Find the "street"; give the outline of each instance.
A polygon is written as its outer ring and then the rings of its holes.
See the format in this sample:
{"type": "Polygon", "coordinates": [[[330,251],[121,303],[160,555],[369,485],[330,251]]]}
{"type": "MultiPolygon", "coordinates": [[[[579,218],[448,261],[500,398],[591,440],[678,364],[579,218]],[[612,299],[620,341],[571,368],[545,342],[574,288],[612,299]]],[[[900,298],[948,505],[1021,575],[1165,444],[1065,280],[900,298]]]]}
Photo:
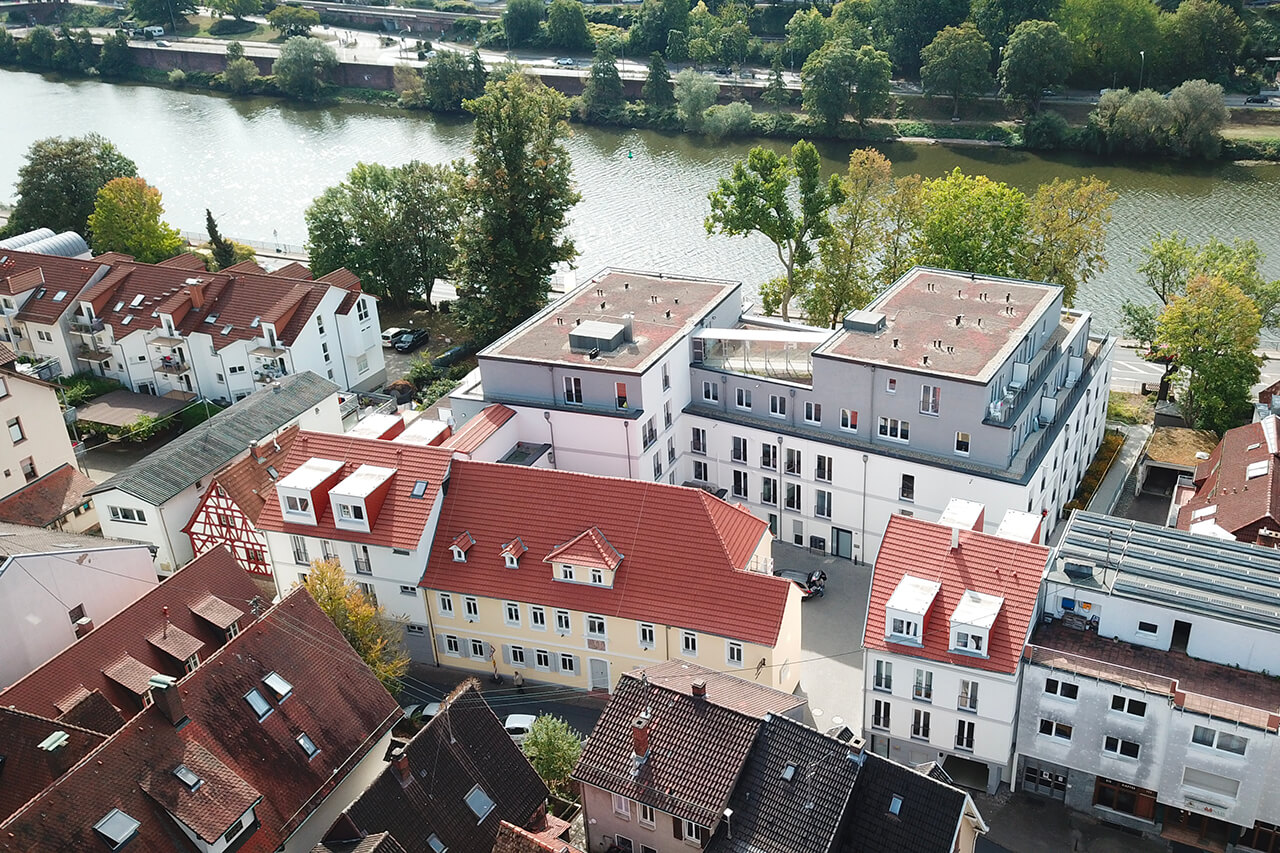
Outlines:
{"type": "MultiPolygon", "coordinates": [[[[1127,346],[1116,346],[1111,383],[1112,390],[1135,392],[1140,392],[1142,383],[1157,384],[1164,372],[1164,365],[1144,361],[1135,349],[1127,346]]],[[[1280,353],[1268,350],[1258,352],[1265,360],[1261,369],[1260,382],[1253,387],[1253,397],[1260,390],[1280,380],[1280,353]]]]}

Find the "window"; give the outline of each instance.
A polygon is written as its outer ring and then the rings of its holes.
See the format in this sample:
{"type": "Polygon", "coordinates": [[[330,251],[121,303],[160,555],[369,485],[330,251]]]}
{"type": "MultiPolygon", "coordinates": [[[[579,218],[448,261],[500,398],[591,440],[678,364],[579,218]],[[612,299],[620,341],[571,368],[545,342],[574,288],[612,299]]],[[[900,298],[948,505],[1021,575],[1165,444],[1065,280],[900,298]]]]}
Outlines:
{"type": "Polygon", "coordinates": [[[364,521],[364,511],[361,505],[338,504],[340,518],[344,520],[364,521]]]}
{"type": "Polygon", "coordinates": [[[894,617],[890,622],[890,636],[918,639],[919,635],[919,623],[913,620],[894,617]]]}
{"type": "Polygon", "coordinates": [[[1073,727],[1069,725],[1051,720],[1042,718],[1039,722],[1039,734],[1060,738],[1067,741],[1071,740],[1073,727]]]}
{"type": "Polygon", "coordinates": [[[703,381],[702,386],[702,393],[704,401],[713,402],[719,402],[719,384],[713,381],[703,381]]]}
{"type": "Polygon", "coordinates": [[[368,301],[364,299],[357,300],[357,314],[358,320],[362,322],[367,321],[370,317],[370,311],[368,305],[368,301]]]}
{"type": "Polygon", "coordinates": [[[1261,821],[1256,821],[1253,827],[1247,829],[1237,843],[1236,849],[1246,849],[1260,851],[1264,853],[1280,853],[1280,827],[1261,821]]]}
{"type": "Polygon", "coordinates": [[[746,463],[747,459],[747,450],[748,446],[746,437],[734,436],[732,439],[732,444],[731,457],[734,462],[746,463]]]}
{"type": "Polygon", "coordinates": [[[619,382],[615,384],[616,408],[620,410],[626,410],[628,407],[627,387],[625,383],[619,382]]]}
{"type": "Polygon", "coordinates": [[[913,713],[913,723],[911,733],[912,738],[928,740],[929,736],[930,722],[931,715],[930,712],[917,709],[913,713]]]}
{"type": "Polygon", "coordinates": [[[777,470],[777,446],[769,443],[762,443],[761,448],[761,467],[766,469],[777,470]]]}
{"type": "Polygon", "coordinates": [[[1096,781],[1094,803],[1100,806],[1148,820],[1153,819],[1157,800],[1155,792],[1144,790],[1129,784],[1098,776],[1096,781]]]}
{"type": "Polygon", "coordinates": [[[581,405],[583,401],[581,382],[580,377],[570,377],[566,376],[563,380],[564,384],[564,398],[566,404],[575,405],[581,405]]]}
{"type": "Polygon", "coordinates": [[[447,617],[453,617],[455,613],[452,596],[447,593],[438,593],[438,608],[441,615],[447,617]]]}
{"type": "Polygon", "coordinates": [[[840,418],[840,429],[853,432],[857,432],[858,424],[858,414],[856,410],[846,409],[842,408],[840,418]]]}
{"type": "Polygon", "coordinates": [[[733,471],[733,484],[732,493],[734,497],[749,499],[749,487],[748,483],[749,479],[747,472],[738,470],[733,471]]]}
{"type": "Polygon", "coordinates": [[[364,355],[359,355],[356,360],[356,367],[358,374],[363,374],[369,371],[369,363],[368,356],[364,355]]]}
{"type": "Polygon", "coordinates": [[[662,390],[667,391],[670,387],[670,378],[669,365],[666,363],[662,363],[661,368],[662,390]]]}
{"type": "Polygon", "coordinates": [[[24,441],[26,439],[20,419],[16,417],[11,419],[7,423],[8,429],[11,440],[15,445],[24,441]]]}
{"type": "Polygon", "coordinates": [[[427,842],[428,846],[433,853],[447,853],[447,847],[441,840],[438,835],[433,833],[428,837],[427,842]]]}
{"type": "Polygon", "coordinates": [[[319,334],[325,334],[325,329],[324,320],[322,315],[316,314],[316,323],[319,334]]]}
{"type": "Polygon", "coordinates": [[[1113,710],[1139,717],[1144,717],[1147,706],[1146,702],[1117,694],[1112,696],[1111,707],[1113,710]]]}
{"type": "Polygon", "coordinates": [[[606,635],[606,625],[604,616],[587,614],[586,619],[586,634],[591,637],[604,638],[606,635]]]}
{"type": "Polygon", "coordinates": [[[664,402],[664,429],[668,429],[672,426],[673,420],[670,400],[664,402]]]}
{"type": "Polygon", "coordinates": [[[707,445],[706,430],[701,428],[693,427],[691,433],[691,452],[705,455],[707,452],[707,445]]]}
{"type": "Polygon", "coordinates": [[[140,826],[140,822],[116,808],[112,808],[103,818],[94,825],[94,829],[107,843],[111,850],[118,850],[135,837],[140,826]]]}
{"type": "Polygon", "coordinates": [[[891,661],[877,660],[875,666],[874,688],[878,690],[888,691],[892,692],[893,670],[893,665],[891,661]]]}
{"type": "Polygon", "coordinates": [[[357,582],[356,585],[364,596],[372,605],[376,606],[378,602],[375,588],[370,583],[365,583],[357,582]]]}
{"type": "Polygon", "coordinates": [[[292,513],[310,513],[310,508],[309,498],[290,495],[286,497],[286,511],[292,513]]]}
{"type": "Polygon", "coordinates": [[[509,654],[512,665],[524,666],[526,663],[525,649],[521,646],[513,645],[509,647],[509,654]]]}
{"type": "Polygon", "coordinates": [[[1045,694],[1055,695],[1068,700],[1076,700],[1078,696],[1078,685],[1059,681],[1051,678],[1046,680],[1044,690],[1045,694]]]}
{"type": "Polygon", "coordinates": [[[763,477],[761,483],[761,502],[768,505],[777,505],[778,498],[777,493],[777,481],[775,478],[763,477]]]}
{"type": "Polygon", "coordinates": [[[655,647],[655,630],[654,625],[646,623],[640,623],[638,627],[639,641],[640,648],[651,649],[655,647]]]}
{"type": "Polygon", "coordinates": [[[577,668],[575,656],[571,654],[561,653],[559,657],[560,670],[564,673],[571,674],[576,674],[577,668]]]}
{"type": "Polygon", "coordinates": [[[886,392],[891,393],[896,393],[897,387],[897,378],[888,378],[886,382],[886,392]]]}
{"type": "Polygon", "coordinates": [[[786,455],[785,473],[797,476],[801,475],[802,461],[802,453],[799,449],[787,448],[786,455]]]}
{"type": "Polygon", "coordinates": [[[874,702],[873,709],[872,726],[876,728],[889,729],[891,724],[890,710],[891,706],[889,701],[876,699],[874,702]]]}
{"type": "Polygon", "coordinates": [[[329,352],[328,343],[322,341],[321,343],[323,360],[327,363],[331,361],[331,357],[329,352]]]}
{"type": "Polygon", "coordinates": [[[910,424],[906,421],[901,421],[896,418],[892,418],[880,417],[878,430],[880,436],[904,442],[909,442],[910,424]]]}
{"type": "Polygon", "coordinates": [[[726,659],[729,664],[735,666],[742,666],[743,662],[743,645],[739,642],[731,641],[727,641],[726,646],[726,659]]]}
{"type": "Polygon", "coordinates": [[[320,750],[309,737],[306,733],[301,733],[297,736],[296,741],[306,754],[309,759],[314,757],[320,750]]]}
{"type": "Polygon", "coordinates": [[[476,784],[467,794],[464,798],[467,805],[476,816],[480,823],[494,809],[495,803],[480,786],[476,784]]]}
{"type": "Polygon", "coordinates": [[[822,408],[820,403],[810,401],[806,401],[804,418],[807,423],[816,424],[820,424],[822,417],[822,408]]]}
{"type": "Polygon", "coordinates": [[[921,414],[935,415],[939,415],[941,387],[926,384],[921,387],[920,410],[921,414]]]}
{"type": "Polygon", "coordinates": [[[913,687],[913,698],[922,701],[931,702],[932,698],[932,672],[927,670],[919,669],[915,669],[915,679],[913,687]]]}
{"type": "Polygon", "coordinates": [[[693,480],[700,482],[709,482],[709,468],[706,462],[698,461],[693,461],[693,480]]]}
{"type": "Polygon", "coordinates": [[[637,818],[640,825],[652,828],[655,823],[655,815],[654,810],[651,806],[641,803],[637,803],[637,818]]]}
{"type": "Polygon", "coordinates": [[[505,625],[520,627],[520,609],[518,604],[513,602],[505,602],[504,609],[505,625]]]}
{"type": "Polygon", "coordinates": [[[86,617],[86,611],[83,604],[79,604],[69,610],[69,618],[72,624],[75,624],[86,617]]]}
{"type": "Polygon", "coordinates": [[[914,502],[914,494],[915,480],[914,475],[903,474],[901,477],[900,490],[900,499],[904,501],[914,502]]]}
{"type": "Polygon", "coordinates": [[[1206,727],[1196,725],[1193,730],[1192,737],[1192,743],[1208,747],[1215,747],[1220,750],[1239,755],[1245,755],[1248,739],[1223,731],[1219,731],[1206,727]]]}
{"type": "Polygon", "coordinates": [[[562,565],[560,568],[560,579],[564,581],[575,581],[575,570],[573,566],[569,565],[562,565]]]}
{"type": "MultiPolygon", "coordinates": [[[[654,418],[650,417],[645,423],[642,428],[642,441],[643,449],[647,450],[656,442],[657,434],[656,423],[654,418]]],[[[667,407],[667,426],[670,426],[670,411],[668,402],[667,407]]]]}
{"type": "Polygon", "coordinates": [[[1184,769],[1183,784],[1228,797],[1234,799],[1238,794],[1240,782],[1236,780],[1193,768],[1188,767],[1184,769]]]}
{"type": "Polygon", "coordinates": [[[832,482],[833,461],[832,457],[819,454],[816,458],[815,479],[826,482],[832,482]]]}
{"type": "Polygon", "coordinates": [[[257,717],[260,722],[272,713],[273,709],[259,690],[253,687],[244,697],[257,717]]]}
{"type": "Polygon", "coordinates": [[[786,418],[786,398],[778,395],[770,395],[770,416],[781,418],[786,418]]]}
{"type": "Polygon", "coordinates": [[[479,615],[478,608],[478,601],[476,597],[470,596],[465,596],[463,600],[464,606],[464,612],[467,619],[473,621],[477,619],[479,615]]]}
{"type": "Polygon", "coordinates": [[[682,652],[686,655],[693,656],[697,656],[697,633],[690,631],[682,631],[682,652]]]}
{"type": "Polygon", "coordinates": [[[785,507],[790,510],[799,511],[801,507],[801,501],[802,491],[799,484],[788,482],[786,485],[785,507]]]}
{"type": "Polygon", "coordinates": [[[960,683],[960,692],[958,696],[957,705],[958,709],[968,711],[976,711],[978,707],[978,695],[979,683],[975,681],[962,680],[960,683]]]}
{"type": "Polygon", "coordinates": [[[199,666],[199,659],[198,654],[192,654],[184,663],[184,669],[186,673],[190,673],[199,666]]]}
{"type": "Polygon", "coordinates": [[[612,795],[613,812],[624,820],[630,820],[631,813],[630,806],[630,800],[616,793],[612,795]]]}
{"type": "Polygon", "coordinates": [[[535,649],[535,666],[539,669],[546,670],[550,670],[550,655],[548,651],[544,649],[535,649]]]}
{"type": "Polygon", "coordinates": [[[740,409],[749,410],[752,408],[752,394],[751,390],[743,388],[736,388],[736,407],[740,409]]]}
{"type": "Polygon", "coordinates": [[[669,437],[667,443],[667,455],[669,463],[674,463],[676,459],[676,450],[674,437],[669,437]]]}
{"type": "Polygon", "coordinates": [[[563,610],[556,610],[555,615],[557,628],[556,629],[559,633],[567,634],[571,632],[571,624],[569,611],[563,610]]]}
{"type": "Polygon", "coordinates": [[[146,524],[145,514],[143,510],[125,507],[118,507],[112,506],[108,508],[111,520],[131,523],[146,524]]]}
{"type": "Polygon", "coordinates": [[[961,455],[968,455],[970,451],[970,446],[971,438],[970,433],[957,431],[955,435],[955,453],[961,455]]]}
{"type": "Polygon", "coordinates": [[[473,658],[483,658],[487,657],[486,650],[486,645],[484,641],[474,638],[470,640],[470,656],[473,658]]]}
{"type": "Polygon", "coordinates": [[[233,365],[228,368],[228,373],[234,375],[241,374],[245,373],[247,369],[245,365],[233,365]]]}
{"type": "Polygon", "coordinates": [[[1148,634],[1154,635],[1158,633],[1158,626],[1154,623],[1139,621],[1137,628],[1138,632],[1148,634]]]}
{"type": "Polygon", "coordinates": [[[956,631],[955,638],[954,648],[960,650],[982,652],[983,644],[983,635],[969,633],[961,631],[956,631]]]}
{"type": "Polygon", "coordinates": [[[37,479],[38,475],[34,462],[33,457],[26,457],[20,461],[20,468],[27,483],[37,479]]]}
{"type": "Polygon", "coordinates": [[[461,655],[460,645],[460,641],[458,637],[453,635],[445,635],[445,646],[446,654],[457,657],[461,655]]]}
{"type": "Polygon", "coordinates": [[[530,606],[530,623],[531,627],[537,630],[546,630],[546,618],[545,609],[540,606],[530,606]]]}
{"type": "Polygon", "coordinates": [[[406,633],[411,635],[422,636],[426,634],[426,626],[414,623],[406,623],[406,633]]]}
{"type": "Polygon", "coordinates": [[[620,853],[633,853],[634,849],[634,842],[629,838],[620,834],[615,834],[615,843],[620,853]]]}
{"type": "Polygon", "coordinates": [[[1128,758],[1137,759],[1139,755],[1140,748],[1139,744],[1112,736],[1104,736],[1104,751],[1111,754],[1121,756],[1128,758]]]}
{"type": "Polygon", "coordinates": [[[243,830],[245,825],[242,817],[238,818],[224,834],[222,837],[222,841],[227,844],[234,840],[243,830]]]}
{"type": "MultiPolygon", "coordinates": [[[[38,330],[37,335],[38,339],[43,342],[52,342],[53,338],[50,332],[43,330],[38,330]]],[[[56,298],[55,301],[59,301],[56,298]]]]}
{"type": "Polygon", "coordinates": [[[308,552],[305,538],[297,535],[291,535],[290,538],[292,552],[295,563],[302,565],[309,565],[308,552]]]}
{"type": "Polygon", "coordinates": [[[821,489],[815,489],[815,516],[821,518],[830,518],[832,514],[832,492],[821,489]]]}
{"type": "Polygon", "coordinates": [[[974,737],[975,723],[968,720],[958,720],[957,725],[956,738],[955,745],[957,749],[967,751],[972,751],[974,747],[974,737]]]}

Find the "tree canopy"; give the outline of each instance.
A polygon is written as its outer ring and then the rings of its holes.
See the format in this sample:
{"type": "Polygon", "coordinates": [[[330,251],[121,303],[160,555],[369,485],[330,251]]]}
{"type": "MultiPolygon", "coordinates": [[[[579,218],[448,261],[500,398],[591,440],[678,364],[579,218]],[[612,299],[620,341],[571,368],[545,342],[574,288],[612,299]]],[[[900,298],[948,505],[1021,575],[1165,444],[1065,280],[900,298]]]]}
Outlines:
{"type": "Polygon", "coordinates": [[[692,131],[698,131],[702,129],[705,112],[715,102],[719,92],[719,88],[715,81],[691,69],[685,69],[676,75],[674,81],[674,96],[677,107],[677,114],[685,128],[692,131]]]}
{"type": "Polygon", "coordinates": [[[1071,70],[1071,43],[1056,22],[1032,20],[1019,23],[1010,36],[1001,56],[999,79],[1006,98],[1024,102],[1032,113],[1038,113],[1044,90],[1063,86],[1071,70]]]}
{"type": "Polygon", "coordinates": [[[58,232],[75,231],[90,239],[88,223],[98,191],[114,178],[137,176],[137,165],[104,137],[91,133],[81,137],[51,137],[37,140],[28,148],[24,164],[18,169],[17,194],[18,198],[7,227],[7,233],[14,234],[46,227],[58,232]]]}
{"type": "Polygon", "coordinates": [[[283,37],[287,38],[308,36],[312,28],[320,24],[319,14],[312,9],[286,4],[280,4],[273,9],[266,15],[269,25],[280,32],[283,37]]]}
{"type": "Polygon", "coordinates": [[[582,746],[580,737],[563,719],[542,713],[534,721],[521,747],[537,773],[552,791],[563,796],[571,791],[571,775],[581,754],[582,746]]]}
{"type": "Polygon", "coordinates": [[[436,111],[455,112],[462,111],[464,101],[483,95],[488,75],[478,52],[473,50],[469,55],[452,51],[439,51],[435,57],[429,58],[422,70],[422,97],[429,108],[436,111]]]}
{"type": "Polygon", "coordinates": [[[317,98],[324,89],[328,72],[338,66],[338,57],[333,48],[325,42],[317,39],[296,35],[286,41],[272,67],[272,71],[280,90],[293,96],[309,100],[317,98]]]}
{"type": "Polygon", "coordinates": [[[370,600],[353,581],[349,579],[336,559],[313,561],[302,585],[331,620],[347,641],[388,691],[394,695],[400,693],[402,676],[407,672],[410,660],[401,643],[399,624],[386,615],[384,608],[370,600]]]}
{"type": "Polygon", "coordinates": [[[611,119],[617,116],[625,104],[623,85],[617,66],[615,57],[607,45],[603,44],[596,50],[591,70],[582,97],[582,109],[585,116],[594,119],[611,119]]]}
{"type": "Polygon", "coordinates": [[[588,29],[587,22],[582,3],[577,0],[552,0],[548,10],[548,18],[546,24],[547,42],[550,46],[562,48],[566,50],[585,50],[592,47],[593,40],[588,29]]]}
{"type": "Polygon", "coordinates": [[[186,245],[179,232],[160,219],[163,214],[161,192],[139,177],[120,177],[110,181],[97,192],[94,208],[88,219],[91,235],[90,245],[96,254],[115,251],[130,255],[143,263],[156,263],[179,254],[186,245]]]}
{"type": "Polygon", "coordinates": [[[973,97],[991,90],[993,82],[989,69],[992,51],[990,45],[971,21],[957,26],[945,27],[922,51],[921,79],[926,94],[941,93],[951,96],[953,101],[953,116],[958,115],[960,99],[973,97]]]}
{"type": "Polygon", "coordinates": [[[643,100],[651,107],[660,111],[670,110],[675,104],[674,86],[666,64],[661,53],[656,51],[652,53],[645,82],[642,89],[643,100]]]}

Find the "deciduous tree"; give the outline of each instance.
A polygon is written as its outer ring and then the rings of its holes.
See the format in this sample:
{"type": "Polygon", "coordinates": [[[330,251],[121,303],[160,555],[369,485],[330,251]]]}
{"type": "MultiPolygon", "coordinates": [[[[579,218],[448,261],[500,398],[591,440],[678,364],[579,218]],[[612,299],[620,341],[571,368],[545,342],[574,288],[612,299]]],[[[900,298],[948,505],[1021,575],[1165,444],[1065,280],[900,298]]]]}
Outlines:
{"type": "Polygon", "coordinates": [[[921,52],[944,27],[960,24],[969,15],[969,0],[874,0],[873,5],[875,17],[873,26],[877,35],[887,39],[890,54],[896,67],[904,73],[913,75],[920,67],[921,52]]]}
{"type": "Polygon", "coordinates": [[[325,42],[317,39],[294,35],[286,41],[272,67],[277,86],[285,93],[306,100],[314,100],[323,92],[328,73],[338,65],[338,58],[333,48],[325,42]]]}
{"type": "Polygon", "coordinates": [[[209,0],[209,7],[222,16],[228,15],[237,20],[242,20],[248,16],[260,14],[262,10],[262,0],[209,0]]]}
{"type": "Polygon", "coordinates": [[[1261,272],[1263,256],[1253,239],[1237,239],[1228,244],[1214,236],[1201,245],[1192,245],[1184,238],[1175,232],[1167,236],[1158,233],[1143,250],[1146,260],[1138,269],[1149,287],[1163,305],[1167,305],[1186,291],[1190,280],[1199,277],[1220,278],[1244,292],[1253,301],[1259,312],[1264,328],[1280,324],[1280,280],[1266,281],[1261,272]]]}
{"type": "Polygon", "coordinates": [[[401,624],[387,615],[384,608],[370,600],[353,581],[349,579],[336,559],[313,561],[302,585],[331,620],[342,635],[389,692],[394,695],[400,693],[402,676],[407,672],[410,660],[401,643],[401,624]]]}
{"type": "Polygon", "coordinates": [[[456,267],[458,311],[465,326],[478,343],[488,343],[546,305],[554,265],[577,256],[572,240],[565,235],[568,212],[581,198],[573,187],[571,161],[562,141],[568,134],[566,101],[562,95],[520,74],[513,74],[503,81],[488,83],[485,96],[465,103],[475,117],[472,150],[476,162],[469,167],[465,185],[466,211],[457,241],[459,255],[456,267]]]}
{"type": "Polygon", "coordinates": [[[577,734],[563,719],[543,713],[535,719],[522,746],[527,758],[542,779],[553,792],[563,795],[570,793],[571,784],[570,777],[580,757],[582,748],[581,740],[577,734]]]}
{"type": "Polygon", "coordinates": [[[1184,157],[1217,158],[1222,142],[1220,131],[1229,119],[1229,113],[1224,104],[1222,87],[1215,83],[1209,83],[1203,80],[1190,80],[1173,89],[1168,100],[1171,119],[1170,134],[1170,147],[1175,154],[1184,157]]]}
{"type": "Polygon", "coordinates": [[[54,137],[37,140],[28,149],[24,165],[19,168],[16,188],[18,199],[10,218],[8,233],[18,233],[46,226],[56,232],[75,231],[89,238],[88,223],[98,191],[114,178],[136,176],[137,165],[104,137],[91,133],[81,137],[54,137]]]}
{"type": "Polygon", "coordinates": [[[113,33],[103,38],[97,68],[104,77],[120,76],[128,73],[134,66],[133,60],[127,36],[122,33],[113,33]]]}
{"type": "Polygon", "coordinates": [[[1028,201],[1021,191],[981,175],[967,176],[957,168],[944,177],[924,181],[922,185],[922,212],[914,253],[921,264],[980,274],[1016,277],[1022,272],[1022,251],[1027,227],[1028,201]]]}
{"type": "Polygon", "coordinates": [[[318,13],[312,9],[286,4],[282,4],[275,7],[266,17],[270,26],[279,31],[282,37],[287,38],[308,36],[312,28],[319,25],[320,21],[318,13]]]}
{"type": "Polygon", "coordinates": [[[719,88],[715,81],[690,69],[685,69],[677,74],[674,81],[674,95],[677,105],[677,114],[685,128],[692,131],[701,131],[705,112],[717,100],[719,88]]]}
{"type": "Polygon", "coordinates": [[[110,181],[97,192],[94,208],[88,222],[91,232],[90,245],[97,254],[114,251],[130,255],[144,263],[157,263],[181,252],[185,244],[178,231],[161,220],[163,210],[160,191],[137,177],[120,177],[110,181]]]}
{"type": "Polygon", "coordinates": [[[865,124],[866,120],[883,111],[889,102],[892,65],[888,54],[869,45],[863,45],[856,50],[853,59],[853,89],[852,104],[855,117],[860,124],[865,124]]]}
{"type": "Polygon", "coordinates": [[[424,101],[429,108],[436,111],[453,112],[461,111],[464,101],[483,95],[488,75],[478,52],[474,50],[470,55],[452,51],[440,51],[428,60],[422,71],[424,101]]]}
{"type": "Polygon", "coordinates": [[[991,61],[991,46],[971,21],[958,26],[945,27],[922,51],[921,79],[926,94],[947,94],[953,99],[953,116],[958,116],[960,99],[973,97],[991,90],[993,82],[989,69],[991,61]]]}
{"type": "Polygon", "coordinates": [[[1073,76],[1085,83],[1111,87],[1118,85],[1135,85],[1141,72],[1142,58],[1139,52],[1147,44],[1153,51],[1160,43],[1157,22],[1158,8],[1149,0],[1064,0],[1055,18],[1073,45],[1073,76]]]}
{"type": "Polygon", "coordinates": [[[1030,20],[1017,24],[1003,51],[998,74],[1006,99],[1023,101],[1033,114],[1039,111],[1043,91],[1064,85],[1071,68],[1071,44],[1059,26],[1052,21],[1030,20]]]}
{"type": "Polygon", "coordinates": [[[242,94],[252,90],[260,75],[256,63],[243,56],[239,58],[229,59],[223,72],[223,80],[227,87],[233,92],[242,94]]]}
{"type": "Polygon", "coordinates": [[[1007,44],[1016,28],[1024,22],[1035,20],[1048,20],[1057,8],[1058,4],[1057,0],[973,0],[971,7],[971,17],[988,42],[997,49],[1007,44]]]}
{"type": "Polygon", "coordinates": [[[801,139],[792,148],[789,156],[764,147],[752,148],[746,160],[735,163],[729,177],[721,178],[709,197],[711,212],[705,222],[706,232],[742,237],[758,232],[771,241],[784,271],[784,281],[778,305],[784,320],[789,319],[790,302],[797,289],[797,284],[814,259],[813,241],[821,239],[831,232],[828,209],[843,199],[839,175],[833,175],[826,181],[822,180],[820,157],[812,143],[801,139]]]}
{"type": "Polygon", "coordinates": [[[801,71],[801,87],[804,111],[830,128],[836,127],[851,110],[853,103],[855,67],[855,51],[848,45],[836,39],[824,45],[807,59],[801,71]]]}
{"type": "Polygon", "coordinates": [[[1040,186],[1030,200],[1022,276],[1029,279],[1057,284],[1064,287],[1064,305],[1072,307],[1078,288],[1106,267],[1105,243],[1107,227],[1111,220],[1111,208],[1118,196],[1107,183],[1093,176],[1067,181],[1058,178],[1040,186]]]}
{"type": "Polygon", "coordinates": [[[566,50],[586,50],[592,47],[593,41],[588,29],[582,3],[577,0],[553,0],[548,10],[547,31],[547,41],[551,46],[564,48],[566,50]]]}
{"type": "Polygon", "coordinates": [[[175,18],[193,14],[197,11],[196,0],[129,0],[129,6],[132,17],[153,24],[172,26],[175,18]]]}
{"type": "Polygon", "coordinates": [[[1170,64],[1169,73],[1175,74],[1174,80],[1201,78],[1212,81],[1225,82],[1233,75],[1247,36],[1247,28],[1235,11],[1217,0],[1182,0],[1174,14],[1162,16],[1159,21],[1170,64]]]}
{"type": "Polygon", "coordinates": [[[544,7],[542,0],[510,0],[502,16],[502,23],[509,48],[521,47],[531,42],[537,33],[543,17],[544,7]]]}
{"type": "Polygon", "coordinates": [[[786,25],[786,33],[785,50],[803,63],[807,57],[826,43],[831,36],[829,21],[817,7],[797,11],[786,25]]]}

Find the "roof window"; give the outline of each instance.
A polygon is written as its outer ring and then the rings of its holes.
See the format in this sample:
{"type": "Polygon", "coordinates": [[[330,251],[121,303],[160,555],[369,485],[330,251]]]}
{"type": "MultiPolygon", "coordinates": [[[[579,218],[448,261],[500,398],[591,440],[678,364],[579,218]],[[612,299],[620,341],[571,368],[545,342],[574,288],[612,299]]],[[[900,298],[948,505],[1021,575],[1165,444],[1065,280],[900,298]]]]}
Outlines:
{"type": "Polygon", "coordinates": [[[213,325],[217,322],[218,316],[217,314],[210,314],[204,319],[205,324],[213,325]]]}
{"type": "Polygon", "coordinates": [[[1257,477],[1267,475],[1269,467],[1269,460],[1264,460],[1251,463],[1246,467],[1246,480],[1253,479],[1257,477]]]}
{"type": "Polygon", "coordinates": [[[145,299],[145,295],[140,293],[131,301],[130,306],[135,308],[140,306],[145,299]]]}
{"type": "Polygon", "coordinates": [[[309,759],[313,758],[318,754],[319,749],[309,737],[306,733],[300,733],[296,739],[297,742],[307,755],[309,759]]]}
{"type": "Polygon", "coordinates": [[[785,781],[789,782],[793,780],[797,767],[794,763],[788,763],[781,772],[780,777],[785,781]]]}
{"type": "Polygon", "coordinates": [[[117,808],[112,808],[94,827],[95,831],[107,842],[111,850],[117,850],[121,848],[136,835],[141,823],[117,808]]]}
{"type": "Polygon", "coordinates": [[[263,678],[264,683],[276,696],[278,701],[282,702],[290,695],[293,688],[291,684],[277,673],[273,671],[263,678]]]}
{"type": "Polygon", "coordinates": [[[64,300],[68,294],[66,290],[59,290],[54,296],[52,300],[54,302],[60,302],[64,300]]]}
{"type": "Polygon", "coordinates": [[[260,316],[256,316],[251,323],[251,328],[257,328],[259,325],[261,320],[260,316]]]}
{"type": "Polygon", "coordinates": [[[260,691],[255,688],[249,691],[244,697],[256,714],[259,721],[263,720],[274,710],[267,701],[260,691]]]}
{"type": "Polygon", "coordinates": [[[420,499],[424,497],[426,491],[428,486],[428,481],[424,480],[417,480],[411,493],[412,498],[420,499]]]}
{"type": "Polygon", "coordinates": [[[203,780],[194,772],[184,764],[180,764],[173,772],[173,775],[179,779],[186,787],[190,792],[194,792],[202,786],[203,780]]]}
{"type": "Polygon", "coordinates": [[[483,822],[484,818],[494,809],[495,803],[479,785],[475,785],[464,798],[467,805],[478,818],[478,822],[483,822]]]}
{"type": "Polygon", "coordinates": [[[234,327],[234,324],[227,324],[221,331],[221,335],[225,336],[230,334],[234,327]]]}
{"type": "Polygon", "coordinates": [[[121,322],[122,325],[127,325],[131,323],[134,318],[135,317],[131,314],[124,317],[121,322]]]}
{"type": "Polygon", "coordinates": [[[889,814],[895,816],[899,816],[900,810],[903,804],[903,797],[895,793],[892,797],[889,807],[889,814]]]}
{"type": "Polygon", "coordinates": [[[115,304],[113,311],[118,312],[122,310],[125,304],[123,301],[120,301],[115,304]]]}
{"type": "Polygon", "coordinates": [[[441,840],[437,834],[433,834],[428,837],[427,844],[433,853],[446,853],[447,849],[446,845],[441,840]]]}

